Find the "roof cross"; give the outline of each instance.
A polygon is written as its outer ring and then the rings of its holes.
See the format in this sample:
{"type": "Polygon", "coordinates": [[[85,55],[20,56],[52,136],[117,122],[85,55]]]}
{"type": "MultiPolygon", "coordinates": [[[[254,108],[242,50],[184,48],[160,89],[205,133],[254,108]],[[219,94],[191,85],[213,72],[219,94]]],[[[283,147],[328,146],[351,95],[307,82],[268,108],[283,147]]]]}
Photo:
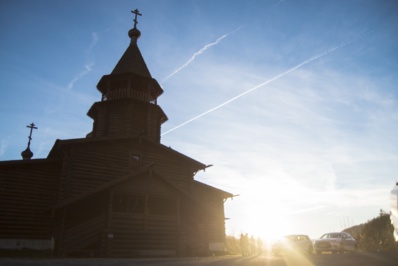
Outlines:
{"type": "Polygon", "coordinates": [[[35,125],[34,123],[30,123],[32,124],[25,126],[29,128],[30,128],[30,134],[28,138],[29,138],[28,144],[28,148],[30,147],[30,143],[32,139],[32,133],[33,129],[38,129],[35,125]]]}
{"type": "Polygon", "coordinates": [[[142,16],[141,12],[140,14],[138,10],[139,9],[136,9],[133,11],[130,12],[135,14],[135,17],[133,21],[134,21],[134,28],[136,28],[137,23],[138,25],[137,16],[142,16]]]}

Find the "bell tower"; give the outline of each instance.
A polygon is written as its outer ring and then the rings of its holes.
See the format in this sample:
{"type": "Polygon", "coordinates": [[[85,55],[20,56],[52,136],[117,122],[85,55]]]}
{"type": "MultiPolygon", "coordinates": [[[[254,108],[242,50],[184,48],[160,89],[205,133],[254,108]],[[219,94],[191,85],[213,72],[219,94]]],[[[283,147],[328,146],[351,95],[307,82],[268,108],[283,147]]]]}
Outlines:
{"type": "Polygon", "coordinates": [[[135,14],[134,23],[134,27],[128,33],[131,40],[129,45],[125,52],[111,73],[102,77],[97,86],[102,95],[101,101],[93,104],[87,115],[94,120],[92,132],[87,135],[87,137],[125,137],[144,136],[153,141],[160,143],[161,125],[168,119],[166,115],[157,103],[157,98],[164,92],[157,81],[153,79],[149,71],[137,45],[137,40],[141,36],[141,32],[137,28],[137,16],[142,16],[137,9],[131,12],[135,14]]]}

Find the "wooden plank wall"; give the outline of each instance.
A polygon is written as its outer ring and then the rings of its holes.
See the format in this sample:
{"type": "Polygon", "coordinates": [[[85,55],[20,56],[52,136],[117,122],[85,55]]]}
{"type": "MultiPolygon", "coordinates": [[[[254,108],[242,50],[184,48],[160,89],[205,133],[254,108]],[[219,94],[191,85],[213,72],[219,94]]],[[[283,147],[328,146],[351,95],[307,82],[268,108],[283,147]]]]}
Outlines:
{"type": "Polygon", "coordinates": [[[129,171],[128,167],[129,163],[129,157],[126,151],[125,156],[121,156],[123,153],[120,146],[114,146],[109,143],[103,143],[99,145],[95,142],[90,144],[85,144],[77,145],[65,151],[68,155],[65,162],[68,166],[63,169],[62,180],[61,196],[63,199],[76,196],[93,189],[112,180],[125,176],[129,171]]]}
{"type": "Polygon", "coordinates": [[[154,256],[172,256],[177,254],[178,229],[179,225],[178,218],[178,199],[175,194],[175,190],[165,184],[156,177],[148,175],[135,178],[114,188],[113,192],[113,198],[117,195],[123,195],[135,197],[140,197],[144,200],[143,204],[144,208],[141,208],[134,213],[128,208],[123,211],[118,211],[114,207],[112,213],[108,231],[112,232],[113,238],[108,240],[110,249],[109,254],[118,257],[143,256],[151,255],[154,256]],[[159,215],[159,208],[167,208],[174,205],[166,214],[159,215]],[[171,205],[165,207],[164,203],[168,200],[171,205]],[[153,197],[165,200],[152,201],[153,197]],[[161,204],[154,206],[152,204],[161,204]]]}
{"type": "MultiPolygon", "coordinates": [[[[70,167],[65,167],[66,173],[62,176],[70,180],[64,184],[69,184],[69,195],[75,196],[95,188],[110,181],[128,174],[133,169],[130,160],[132,153],[142,155],[142,165],[144,166],[154,162],[154,170],[166,179],[196,198],[203,208],[200,212],[195,213],[195,209],[201,209],[191,201],[186,200],[187,208],[194,211],[190,213],[181,212],[181,222],[187,224],[178,226],[177,218],[151,216],[145,227],[143,219],[137,214],[112,214],[109,230],[113,233],[113,238],[107,239],[109,251],[112,256],[125,257],[141,255],[146,252],[152,253],[174,254],[179,250],[183,250],[184,246],[191,245],[197,255],[207,251],[209,242],[224,242],[225,234],[223,199],[216,191],[205,187],[193,185],[193,169],[196,164],[166,148],[161,147],[136,139],[129,140],[125,140],[81,143],[70,148],[65,149],[70,167]],[[180,235],[181,228],[186,231],[185,238],[180,235]],[[198,223],[191,223],[196,219],[198,223]],[[203,214],[203,209],[207,211],[203,214]]],[[[176,191],[157,178],[148,176],[136,177],[134,183],[120,185],[115,191],[130,193],[147,193],[155,195],[174,196],[176,191]]]]}
{"type": "Polygon", "coordinates": [[[147,142],[140,143],[132,141],[115,141],[113,142],[107,142],[83,143],[67,149],[64,164],[68,164],[63,169],[61,194],[62,198],[72,197],[88,191],[114,179],[122,177],[130,173],[134,168],[131,164],[130,160],[131,154],[140,154],[142,157],[141,165],[144,166],[154,162],[154,167],[155,171],[159,171],[165,178],[180,188],[188,191],[193,178],[193,173],[192,166],[188,164],[178,156],[170,156],[171,153],[166,150],[154,147],[154,145],[147,145],[147,142]]]}
{"type": "MultiPolygon", "coordinates": [[[[85,250],[90,249],[90,246],[96,243],[100,244],[100,241],[103,236],[103,232],[105,221],[105,216],[106,215],[102,214],[90,220],[85,221],[77,226],[74,227],[67,230],[63,233],[64,236],[62,240],[61,254],[66,254],[64,255],[72,254],[75,252],[81,252],[85,250]]],[[[97,254],[100,252],[99,248],[96,250],[97,254]]]]}
{"type": "Polygon", "coordinates": [[[200,215],[200,230],[206,237],[208,242],[225,242],[225,225],[224,204],[224,200],[217,191],[206,187],[201,185],[195,185],[192,195],[199,202],[205,211],[205,214],[200,215]]]}
{"type": "Polygon", "coordinates": [[[190,188],[193,178],[194,167],[188,163],[188,160],[184,160],[177,155],[172,155],[172,152],[165,150],[149,146],[145,148],[145,160],[149,162],[155,162],[154,169],[159,174],[164,178],[178,187],[188,192],[190,191],[190,188]]]}
{"type": "Polygon", "coordinates": [[[153,255],[176,255],[177,239],[176,217],[158,216],[150,215],[146,221],[146,226],[145,223],[145,218],[143,214],[115,213],[112,214],[112,226],[110,230],[113,234],[110,245],[110,254],[115,257],[127,257],[153,255]]]}
{"type": "Polygon", "coordinates": [[[50,214],[45,215],[45,211],[52,207],[56,199],[60,172],[60,166],[58,163],[38,161],[32,160],[28,162],[22,162],[15,164],[0,164],[0,211],[1,215],[0,224],[0,238],[7,239],[23,238],[26,239],[46,239],[50,238],[52,234],[50,214]]]}
{"type": "Polygon", "coordinates": [[[160,141],[160,130],[161,124],[160,120],[163,113],[159,106],[152,104],[130,99],[120,99],[103,102],[99,102],[95,104],[96,112],[94,119],[94,124],[93,135],[96,137],[102,137],[106,136],[111,137],[135,137],[141,135],[146,136],[153,141],[158,142],[160,141]]]}

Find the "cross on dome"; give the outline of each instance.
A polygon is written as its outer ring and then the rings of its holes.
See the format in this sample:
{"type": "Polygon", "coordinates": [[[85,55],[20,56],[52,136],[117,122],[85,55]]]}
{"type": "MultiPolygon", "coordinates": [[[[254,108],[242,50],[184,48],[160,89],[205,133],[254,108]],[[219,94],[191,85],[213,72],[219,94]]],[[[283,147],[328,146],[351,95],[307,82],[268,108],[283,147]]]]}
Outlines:
{"type": "Polygon", "coordinates": [[[28,139],[29,139],[27,147],[21,154],[21,155],[24,160],[28,160],[32,158],[33,154],[30,149],[30,144],[32,139],[32,135],[33,129],[38,129],[35,125],[34,123],[30,123],[32,124],[25,126],[28,128],[30,128],[30,133],[28,139]]]}
{"type": "Polygon", "coordinates": [[[33,129],[38,129],[35,125],[34,123],[30,123],[32,124],[25,126],[28,128],[30,128],[30,133],[28,139],[29,139],[28,143],[28,147],[30,147],[30,143],[32,139],[32,133],[33,129]]]}
{"type": "Polygon", "coordinates": [[[141,12],[140,14],[138,10],[139,9],[136,9],[133,11],[130,12],[135,14],[135,17],[133,21],[134,21],[134,28],[136,28],[137,23],[138,25],[137,16],[142,16],[141,12]]]}

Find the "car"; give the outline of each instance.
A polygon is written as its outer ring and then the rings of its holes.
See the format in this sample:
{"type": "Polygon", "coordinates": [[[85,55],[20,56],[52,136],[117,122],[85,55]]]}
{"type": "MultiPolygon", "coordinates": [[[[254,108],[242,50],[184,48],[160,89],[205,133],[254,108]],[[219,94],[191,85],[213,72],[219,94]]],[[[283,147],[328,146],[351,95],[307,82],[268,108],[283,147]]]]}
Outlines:
{"type": "Polygon", "coordinates": [[[343,232],[334,232],[328,233],[323,235],[318,239],[314,241],[314,246],[313,244],[314,249],[317,254],[321,254],[322,252],[343,253],[346,251],[356,251],[358,247],[356,241],[349,233],[343,232]]]}
{"type": "Polygon", "coordinates": [[[294,251],[296,251],[308,253],[313,253],[313,246],[312,241],[309,237],[308,235],[299,234],[296,234],[292,235],[287,235],[275,243],[272,247],[272,251],[274,255],[278,256],[282,253],[286,253],[294,251]]]}

